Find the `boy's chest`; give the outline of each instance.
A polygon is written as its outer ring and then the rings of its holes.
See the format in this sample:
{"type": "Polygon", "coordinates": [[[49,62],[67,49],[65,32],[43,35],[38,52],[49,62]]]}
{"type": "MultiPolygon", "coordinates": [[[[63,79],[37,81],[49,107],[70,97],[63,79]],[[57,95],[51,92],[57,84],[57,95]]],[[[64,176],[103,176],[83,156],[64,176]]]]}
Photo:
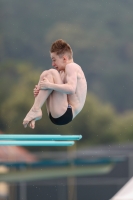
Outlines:
{"type": "Polygon", "coordinates": [[[60,74],[61,78],[63,83],[65,84],[67,82],[66,78],[66,74],[67,73],[63,72],[61,73],[60,74]]]}

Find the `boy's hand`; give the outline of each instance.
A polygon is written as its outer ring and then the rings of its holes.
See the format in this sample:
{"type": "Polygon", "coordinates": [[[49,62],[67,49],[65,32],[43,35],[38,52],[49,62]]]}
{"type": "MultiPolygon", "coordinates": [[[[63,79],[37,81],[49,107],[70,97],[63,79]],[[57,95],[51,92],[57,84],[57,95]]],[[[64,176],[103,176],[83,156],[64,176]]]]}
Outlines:
{"type": "Polygon", "coordinates": [[[41,81],[39,85],[40,85],[40,89],[45,89],[43,90],[52,89],[50,87],[50,83],[48,79],[46,78],[44,78],[43,81],[41,81]]]}
{"type": "Polygon", "coordinates": [[[36,97],[38,95],[39,91],[38,85],[35,85],[35,88],[33,90],[34,97],[36,97]]]}

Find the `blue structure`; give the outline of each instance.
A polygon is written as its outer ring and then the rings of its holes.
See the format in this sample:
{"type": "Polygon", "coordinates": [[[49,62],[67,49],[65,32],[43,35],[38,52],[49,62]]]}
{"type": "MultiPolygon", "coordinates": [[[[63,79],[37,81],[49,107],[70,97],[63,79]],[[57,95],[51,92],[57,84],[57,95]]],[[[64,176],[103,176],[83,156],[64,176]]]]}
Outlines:
{"type": "Polygon", "coordinates": [[[80,135],[25,135],[23,134],[17,135],[18,134],[14,135],[9,134],[7,135],[0,135],[0,146],[72,146],[74,143],[73,139],[74,140],[79,140],[83,137],[80,135]]]}
{"type": "Polygon", "coordinates": [[[80,140],[82,137],[82,135],[32,135],[18,134],[20,135],[16,134],[11,135],[13,134],[3,134],[1,135],[0,136],[0,140],[63,140],[61,141],[68,140],[80,140]]]}
{"type": "Polygon", "coordinates": [[[19,141],[10,141],[6,140],[8,141],[0,141],[0,146],[72,146],[74,143],[74,141],[21,141],[23,140],[19,141]]]}

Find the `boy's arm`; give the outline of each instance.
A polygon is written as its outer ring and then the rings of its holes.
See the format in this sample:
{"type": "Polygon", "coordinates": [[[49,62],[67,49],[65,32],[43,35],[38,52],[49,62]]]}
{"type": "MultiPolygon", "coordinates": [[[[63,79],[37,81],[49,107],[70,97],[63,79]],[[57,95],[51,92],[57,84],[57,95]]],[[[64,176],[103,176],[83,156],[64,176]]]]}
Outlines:
{"type": "Polygon", "coordinates": [[[44,79],[44,81],[40,82],[40,89],[49,89],[57,91],[62,93],[69,94],[74,94],[76,90],[77,84],[77,73],[74,66],[72,66],[69,64],[66,68],[65,70],[67,75],[66,77],[66,81],[68,81],[64,84],[57,84],[49,82],[47,79],[44,79]]]}

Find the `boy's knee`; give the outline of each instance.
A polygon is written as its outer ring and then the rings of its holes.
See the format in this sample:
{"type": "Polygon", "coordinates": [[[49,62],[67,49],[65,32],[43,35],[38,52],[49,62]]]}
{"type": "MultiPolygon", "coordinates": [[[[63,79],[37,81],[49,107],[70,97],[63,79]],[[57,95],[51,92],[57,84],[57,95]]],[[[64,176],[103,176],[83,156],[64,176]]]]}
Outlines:
{"type": "Polygon", "coordinates": [[[57,74],[58,73],[57,70],[53,69],[50,69],[47,71],[53,75],[57,74]]]}
{"type": "Polygon", "coordinates": [[[47,73],[48,75],[48,70],[46,70],[43,72],[42,73],[40,76],[41,81],[45,76],[46,78],[47,73]]]}
{"type": "Polygon", "coordinates": [[[42,72],[40,76],[41,80],[45,75],[46,77],[47,71],[47,70],[43,72],[42,72]]]}
{"type": "Polygon", "coordinates": [[[48,69],[50,70],[46,70],[43,72],[42,73],[40,76],[40,80],[43,80],[45,77],[49,79],[49,77],[52,81],[52,77],[59,76],[59,74],[57,70],[53,69],[48,69]]]}
{"type": "Polygon", "coordinates": [[[43,72],[42,73],[40,76],[40,81],[42,81],[46,78],[51,82],[53,82],[53,75],[52,70],[47,70],[43,72]]]}

